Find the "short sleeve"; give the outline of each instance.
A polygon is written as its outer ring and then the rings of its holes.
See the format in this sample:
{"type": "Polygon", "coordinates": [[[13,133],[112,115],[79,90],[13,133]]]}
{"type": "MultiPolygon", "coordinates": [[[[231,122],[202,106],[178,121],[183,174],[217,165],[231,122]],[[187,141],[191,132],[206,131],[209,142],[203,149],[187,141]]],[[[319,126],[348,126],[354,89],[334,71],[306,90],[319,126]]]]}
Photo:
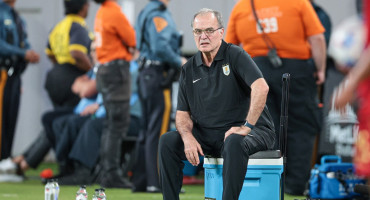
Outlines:
{"type": "Polygon", "coordinates": [[[303,22],[304,22],[305,30],[306,35],[309,36],[315,35],[317,34],[324,33],[325,30],[318,17],[312,5],[309,1],[305,0],[301,0],[302,7],[301,5],[302,10],[301,10],[303,22]]]}
{"type": "Polygon", "coordinates": [[[178,95],[177,110],[182,111],[190,111],[189,103],[187,98],[186,97],[186,78],[184,67],[181,70],[181,74],[179,80],[179,88],[178,95]]]}
{"type": "Polygon", "coordinates": [[[88,53],[89,48],[90,50],[91,39],[90,39],[88,31],[83,27],[80,25],[76,23],[73,23],[70,32],[69,49],[70,51],[74,50],[78,50],[83,52],[84,53],[88,53]]]}
{"type": "Polygon", "coordinates": [[[230,59],[234,60],[233,65],[235,66],[232,66],[240,78],[242,78],[245,83],[250,87],[254,81],[260,78],[263,78],[262,72],[260,70],[248,53],[247,53],[242,49],[239,47],[233,46],[232,45],[230,55],[233,57],[230,59]]]}

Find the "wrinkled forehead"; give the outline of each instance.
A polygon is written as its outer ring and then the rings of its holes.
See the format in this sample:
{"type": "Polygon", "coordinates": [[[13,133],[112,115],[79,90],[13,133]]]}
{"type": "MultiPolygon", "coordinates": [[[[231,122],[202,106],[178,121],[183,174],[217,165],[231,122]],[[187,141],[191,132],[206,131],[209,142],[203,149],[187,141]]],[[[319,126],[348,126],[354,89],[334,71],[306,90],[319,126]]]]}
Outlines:
{"type": "Polygon", "coordinates": [[[214,29],[218,28],[218,23],[217,19],[213,13],[205,13],[203,14],[199,14],[199,15],[195,17],[193,25],[193,29],[199,29],[214,28],[214,29]]]}

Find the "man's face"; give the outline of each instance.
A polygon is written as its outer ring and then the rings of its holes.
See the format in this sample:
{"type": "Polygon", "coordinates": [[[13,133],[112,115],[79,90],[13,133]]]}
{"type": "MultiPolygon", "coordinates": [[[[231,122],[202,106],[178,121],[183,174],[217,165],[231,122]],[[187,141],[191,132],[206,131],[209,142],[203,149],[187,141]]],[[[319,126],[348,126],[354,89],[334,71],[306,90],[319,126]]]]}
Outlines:
{"type": "Polygon", "coordinates": [[[195,42],[198,49],[200,51],[204,53],[208,53],[217,50],[218,48],[221,44],[222,36],[223,38],[224,29],[219,27],[219,25],[217,19],[214,15],[213,13],[205,13],[207,14],[202,14],[197,16],[194,20],[193,25],[193,30],[195,42]]]}

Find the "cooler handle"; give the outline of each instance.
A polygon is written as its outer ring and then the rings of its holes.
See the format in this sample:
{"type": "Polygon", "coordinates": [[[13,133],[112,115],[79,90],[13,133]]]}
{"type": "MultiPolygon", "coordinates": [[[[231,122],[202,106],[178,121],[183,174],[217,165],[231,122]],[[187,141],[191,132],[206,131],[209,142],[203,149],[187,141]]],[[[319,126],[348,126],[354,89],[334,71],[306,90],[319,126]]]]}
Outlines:
{"type": "Polygon", "coordinates": [[[321,164],[328,163],[330,161],[336,161],[336,163],[340,163],[342,162],[341,157],[334,155],[325,155],[327,156],[323,156],[321,159],[321,164]]]}

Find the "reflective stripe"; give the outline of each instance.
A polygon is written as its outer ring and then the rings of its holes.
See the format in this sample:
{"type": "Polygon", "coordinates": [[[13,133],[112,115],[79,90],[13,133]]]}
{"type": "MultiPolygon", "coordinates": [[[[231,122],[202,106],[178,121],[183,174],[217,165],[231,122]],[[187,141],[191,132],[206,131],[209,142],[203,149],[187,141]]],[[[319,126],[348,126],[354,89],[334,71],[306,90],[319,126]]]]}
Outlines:
{"type": "Polygon", "coordinates": [[[7,73],[8,73],[6,69],[2,68],[0,73],[0,160],[1,158],[2,140],[2,119],[3,103],[4,89],[6,84],[7,78],[7,73]]]}
{"type": "Polygon", "coordinates": [[[163,91],[165,107],[163,116],[162,121],[161,129],[160,134],[160,136],[167,132],[168,131],[170,118],[171,106],[170,89],[166,89],[163,91]]]}
{"type": "Polygon", "coordinates": [[[71,51],[75,50],[83,52],[85,54],[89,53],[88,52],[87,48],[85,46],[78,44],[73,44],[68,46],[70,52],[71,51]]]}

